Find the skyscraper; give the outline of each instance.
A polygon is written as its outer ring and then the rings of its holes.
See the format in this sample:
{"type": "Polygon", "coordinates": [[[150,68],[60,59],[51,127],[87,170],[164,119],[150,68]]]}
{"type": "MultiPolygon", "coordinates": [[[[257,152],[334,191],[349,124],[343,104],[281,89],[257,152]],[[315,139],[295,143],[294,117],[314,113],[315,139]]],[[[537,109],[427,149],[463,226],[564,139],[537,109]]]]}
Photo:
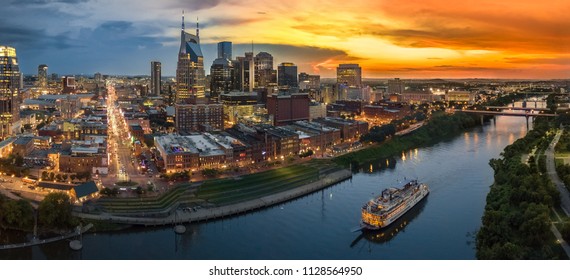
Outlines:
{"type": "Polygon", "coordinates": [[[278,66],[277,72],[278,78],[278,86],[283,87],[294,88],[298,87],[297,77],[297,66],[293,63],[288,62],[284,62],[279,65],[278,66]]]}
{"type": "Polygon", "coordinates": [[[266,87],[273,86],[277,83],[276,79],[276,72],[273,67],[273,56],[266,52],[259,52],[255,57],[255,83],[256,87],[266,87]]]}
{"type": "Polygon", "coordinates": [[[337,68],[337,84],[344,84],[350,87],[362,87],[361,67],[357,64],[340,64],[337,68]]]}
{"type": "Polygon", "coordinates": [[[161,91],[161,62],[157,61],[151,61],[151,89],[152,95],[156,96],[160,95],[161,91]]]}
{"type": "Polygon", "coordinates": [[[219,42],[217,46],[218,48],[218,58],[223,58],[231,61],[232,59],[232,42],[224,41],[223,42],[219,42]]]}
{"type": "Polygon", "coordinates": [[[38,87],[42,90],[46,90],[47,88],[48,81],[47,74],[48,70],[48,66],[44,64],[42,64],[38,66],[38,87]]]}
{"type": "Polygon", "coordinates": [[[237,88],[241,91],[246,92],[252,92],[255,86],[255,57],[253,56],[253,52],[246,52],[244,57],[236,57],[236,62],[234,63],[236,71],[235,76],[237,83],[239,84],[237,88]]]}
{"type": "Polygon", "coordinates": [[[0,46],[0,138],[4,139],[9,136],[14,134],[18,128],[16,125],[19,119],[20,91],[20,73],[15,49],[7,46],[0,46]]]}
{"type": "Polygon", "coordinates": [[[211,80],[210,89],[210,97],[213,99],[217,99],[221,93],[228,93],[234,89],[234,69],[233,65],[231,61],[223,57],[215,59],[213,63],[210,70],[210,76],[211,80]]]}
{"type": "Polygon", "coordinates": [[[196,28],[196,35],[193,35],[185,31],[184,20],[184,13],[182,19],[181,41],[176,72],[177,85],[176,98],[176,103],[193,103],[196,99],[205,97],[205,74],[203,62],[203,55],[200,47],[199,34],[199,27],[198,22],[196,28]]]}

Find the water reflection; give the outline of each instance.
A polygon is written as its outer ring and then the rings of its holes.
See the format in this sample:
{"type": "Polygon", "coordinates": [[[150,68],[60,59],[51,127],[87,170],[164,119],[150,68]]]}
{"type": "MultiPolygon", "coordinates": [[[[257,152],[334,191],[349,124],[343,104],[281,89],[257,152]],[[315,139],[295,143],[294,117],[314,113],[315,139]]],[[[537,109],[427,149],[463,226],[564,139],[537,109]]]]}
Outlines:
{"type": "MultiPolygon", "coordinates": [[[[384,158],[372,161],[369,161],[361,165],[362,167],[363,168],[358,167],[358,169],[355,169],[355,165],[353,163],[352,168],[353,173],[357,173],[361,171],[367,173],[376,173],[381,172],[388,169],[395,169],[396,167],[397,159],[393,157],[389,157],[391,158],[384,158]]],[[[412,150],[411,149],[410,152],[410,156],[412,152],[412,150]]],[[[404,152],[402,155],[405,156],[404,152]]],[[[417,152],[416,150],[416,154],[417,156],[417,152]]]]}
{"type": "Polygon", "coordinates": [[[362,230],[360,235],[353,240],[350,245],[351,248],[357,245],[363,238],[370,242],[374,243],[381,244],[388,242],[394,238],[399,232],[405,231],[405,227],[409,225],[416,217],[418,217],[425,207],[430,196],[428,196],[417,204],[415,207],[410,210],[388,227],[384,229],[380,230],[362,230]]]}

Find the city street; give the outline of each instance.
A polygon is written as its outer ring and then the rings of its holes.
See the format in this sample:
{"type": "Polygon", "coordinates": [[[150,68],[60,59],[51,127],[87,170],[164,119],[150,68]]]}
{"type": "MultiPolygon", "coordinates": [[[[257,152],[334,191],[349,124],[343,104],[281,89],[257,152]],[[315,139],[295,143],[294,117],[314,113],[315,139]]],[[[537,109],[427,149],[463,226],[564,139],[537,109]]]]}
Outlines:
{"type": "MultiPolygon", "coordinates": [[[[116,182],[127,181],[132,181],[137,183],[141,186],[148,186],[149,182],[156,186],[162,185],[154,175],[158,174],[156,168],[148,175],[143,173],[139,161],[133,151],[133,147],[128,125],[115,101],[118,99],[115,89],[113,85],[108,85],[107,105],[108,123],[108,152],[110,155],[109,170],[109,174],[101,177],[102,184],[107,187],[114,187],[116,182]]],[[[147,155],[147,160],[149,155],[148,148],[143,148],[143,154],[147,155]]]]}

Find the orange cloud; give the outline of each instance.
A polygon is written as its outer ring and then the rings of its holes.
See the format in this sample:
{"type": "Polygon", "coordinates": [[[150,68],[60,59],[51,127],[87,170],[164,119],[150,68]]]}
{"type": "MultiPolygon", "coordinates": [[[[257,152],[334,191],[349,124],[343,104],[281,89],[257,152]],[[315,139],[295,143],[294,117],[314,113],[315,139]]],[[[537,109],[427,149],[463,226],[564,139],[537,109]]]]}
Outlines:
{"type": "Polygon", "coordinates": [[[570,73],[568,53],[570,49],[570,2],[558,0],[537,1],[487,0],[453,2],[448,0],[368,1],[361,0],[345,1],[304,1],[300,0],[277,3],[273,1],[246,1],[218,6],[212,10],[216,16],[211,18],[225,24],[214,25],[210,32],[216,36],[243,43],[253,40],[262,43],[315,47],[321,49],[335,49],[347,54],[342,56],[333,55],[317,60],[296,61],[302,71],[335,74],[331,70],[341,63],[361,63],[365,77],[377,77],[399,75],[403,77],[455,77],[568,78],[570,73]],[[221,8],[232,12],[220,14],[221,8]]]}

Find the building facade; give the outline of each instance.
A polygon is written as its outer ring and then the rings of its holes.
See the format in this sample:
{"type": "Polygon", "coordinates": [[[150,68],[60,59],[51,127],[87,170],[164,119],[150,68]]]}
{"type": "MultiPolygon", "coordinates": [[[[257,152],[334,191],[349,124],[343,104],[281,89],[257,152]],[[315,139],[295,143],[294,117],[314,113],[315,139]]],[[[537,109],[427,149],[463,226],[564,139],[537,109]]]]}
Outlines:
{"type": "Polygon", "coordinates": [[[187,133],[201,131],[210,131],[223,129],[223,108],[222,104],[175,104],[175,128],[180,133],[187,133]]]}
{"type": "Polygon", "coordinates": [[[223,58],[227,60],[232,60],[232,42],[226,41],[222,41],[224,42],[219,42],[217,45],[218,54],[218,58],[223,58]]]}
{"type": "Polygon", "coordinates": [[[362,76],[361,67],[357,64],[340,64],[337,68],[337,84],[344,84],[350,87],[362,87],[362,76]]]}
{"type": "Polygon", "coordinates": [[[151,64],[151,92],[153,96],[159,96],[161,93],[161,62],[157,61],[152,61],[151,64]]]}
{"type": "Polygon", "coordinates": [[[274,126],[284,125],[296,121],[309,119],[309,105],[310,101],[307,93],[296,93],[294,94],[281,94],[268,96],[267,101],[267,109],[269,114],[274,116],[274,126]]]}
{"type": "Polygon", "coordinates": [[[38,87],[42,90],[46,90],[48,85],[48,66],[44,64],[42,64],[38,66],[38,87]]]}
{"type": "Polygon", "coordinates": [[[293,88],[297,88],[298,86],[297,66],[293,63],[288,62],[284,62],[278,65],[277,73],[278,79],[277,77],[277,82],[279,87],[293,88]]]}
{"type": "Polygon", "coordinates": [[[220,94],[224,93],[228,93],[235,88],[234,79],[235,75],[232,61],[225,58],[218,58],[214,60],[214,61],[210,69],[210,99],[218,100],[220,94]]]}
{"type": "Polygon", "coordinates": [[[239,122],[242,118],[252,116],[255,111],[255,107],[257,104],[257,93],[237,92],[231,92],[229,93],[224,93],[220,95],[220,101],[223,105],[224,119],[225,127],[230,127],[239,122]]]}
{"type": "Polygon", "coordinates": [[[9,136],[15,134],[19,128],[18,122],[19,120],[20,92],[21,85],[20,82],[21,75],[15,49],[7,46],[0,46],[0,138],[5,139],[9,136]]]}

